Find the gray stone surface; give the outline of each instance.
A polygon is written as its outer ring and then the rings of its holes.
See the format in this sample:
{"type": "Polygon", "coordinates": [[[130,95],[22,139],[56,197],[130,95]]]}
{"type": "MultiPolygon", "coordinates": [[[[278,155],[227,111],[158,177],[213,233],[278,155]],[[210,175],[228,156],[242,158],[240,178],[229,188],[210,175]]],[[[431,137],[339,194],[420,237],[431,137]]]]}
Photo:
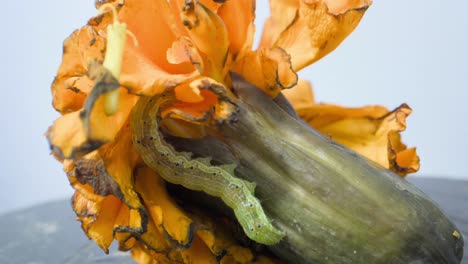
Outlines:
{"type": "Polygon", "coordinates": [[[5,214],[0,217],[0,263],[5,264],[49,264],[60,263],[67,264],[90,263],[134,263],[131,259],[128,253],[119,252],[115,246],[110,250],[110,254],[106,255],[94,242],[89,240],[81,229],[80,223],[78,222],[68,200],[60,200],[39,205],[26,209],[5,214]]]}
{"type": "MultiPolygon", "coordinates": [[[[0,263],[13,264],[44,264],[63,263],[67,264],[88,263],[133,263],[128,253],[120,252],[113,246],[108,256],[91,241],[89,241],[82,231],[67,200],[62,200],[39,205],[23,210],[11,212],[0,216],[0,263]]],[[[466,240],[468,237],[468,181],[463,181],[436,179],[429,179],[409,178],[412,182],[435,200],[457,225],[466,240]]],[[[468,264],[467,242],[465,240],[465,254],[462,264],[468,264]]]]}

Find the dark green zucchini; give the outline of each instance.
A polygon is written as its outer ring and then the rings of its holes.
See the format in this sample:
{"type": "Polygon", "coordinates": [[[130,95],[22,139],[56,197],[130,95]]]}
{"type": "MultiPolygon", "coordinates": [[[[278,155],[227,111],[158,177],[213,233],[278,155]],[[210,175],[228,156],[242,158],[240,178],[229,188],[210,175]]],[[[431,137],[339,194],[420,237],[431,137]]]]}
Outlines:
{"type": "MultiPolygon", "coordinates": [[[[275,225],[286,232],[286,237],[278,244],[268,248],[286,263],[373,263],[427,264],[460,263],[463,255],[463,239],[461,233],[433,201],[409,182],[392,172],[377,165],[356,153],[324,137],[299,119],[284,98],[279,97],[273,101],[259,90],[240,80],[235,80],[234,87],[240,98],[236,103],[239,109],[234,121],[221,124],[214,134],[218,139],[211,137],[196,142],[173,138],[169,140],[172,144],[201,156],[211,156],[215,162],[226,163],[238,162],[235,174],[257,184],[255,194],[261,201],[263,207],[275,225]]],[[[201,193],[194,193],[177,187],[172,189],[185,205],[199,205],[211,212],[217,209],[235,221],[234,215],[219,201],[201,193]]],[[[237,234],[243,242],[242,235],[237,234]]]]}
{"type": "Polygon", "coordinates": [[[262,205],[276,226],[286,231],[287,235],[280,244],[270,247],[271,251],[290,263],[460,263],[463,253],[463,239],[456,227],[430,198],[401,177],[321,135],[286,111],[260,91],[237,79],[233,87],[241,99],[237,102],[239,111],[235,122],[228,122],[222,125],[219,136],[240,163],[237,172],[247,179],[257,183],[256,195],[262,200],[262,205]]]}

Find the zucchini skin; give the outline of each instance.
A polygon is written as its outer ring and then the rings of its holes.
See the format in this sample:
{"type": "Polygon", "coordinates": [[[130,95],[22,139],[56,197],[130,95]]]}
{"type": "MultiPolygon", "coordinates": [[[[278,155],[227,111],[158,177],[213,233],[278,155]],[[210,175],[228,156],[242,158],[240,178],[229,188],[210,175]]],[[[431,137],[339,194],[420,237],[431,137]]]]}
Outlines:
{"type": "Polygon", "coordinates": [[[343,146],[324,137],[294,116],[286,112],[260,90],[234,77],[234,90],[241,99],[236,103],[239,108],[237,121],[221,124],[219,139],[223,141],[240,164],[236,171],[244,179],[258,183],[256,192],[267,214],[281,230],[285,230],[287,235],[279,244],[268,248],[288,263],[460,263],[463,255],[463,237],[453,235],[456,231],[461,233],[436,204],[426,195],[404,179],[389,170],[385,169],[343,146]]]}

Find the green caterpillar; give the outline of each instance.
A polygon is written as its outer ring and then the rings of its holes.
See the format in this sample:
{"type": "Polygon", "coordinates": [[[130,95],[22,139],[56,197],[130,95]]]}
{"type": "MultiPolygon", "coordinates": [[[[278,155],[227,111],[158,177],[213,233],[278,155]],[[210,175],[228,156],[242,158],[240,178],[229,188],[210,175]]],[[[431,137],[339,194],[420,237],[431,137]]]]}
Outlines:
{"type": "Polygon", "coordinates": [[[224,203],[233,209],[235,215],[247,236],[251,239],[261,244],[270,245],[276,244],[285,236],[284,232],[274,227],[265,214],[258,199],[253,195],[255,184],[235,177],[233,165],[212,166],[207,158],[191,159],[191,153],[185,152],[176,152],[172,146],[164,141],[159,129],[159,112],[160,106],[173,100],[167,93],[150,98],[146,97],[141,98],[132,111],[131,124],[134,144],[146,164],[159,173],[160,176],[169,182],[181,185],[191,190],[202,191],[212,196],[221,198],[224,203]]]}

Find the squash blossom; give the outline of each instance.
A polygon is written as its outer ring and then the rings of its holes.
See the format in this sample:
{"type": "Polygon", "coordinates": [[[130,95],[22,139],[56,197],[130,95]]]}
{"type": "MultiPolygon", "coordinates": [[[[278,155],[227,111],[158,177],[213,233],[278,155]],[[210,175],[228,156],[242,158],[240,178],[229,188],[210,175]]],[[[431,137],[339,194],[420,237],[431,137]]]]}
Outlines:
{"type": "Polygon", "coordinates": [[[210,0],[131,0],[121,1],[103,0],[95,2],[100,13],[65,39],[62,62],[52,85],[53,107],[62,114],[46,132],[54,157],[61,162],[74,190],[72,205],[84,232],[106,252],[113,241],[117,239],[120,250],[130,250],[137,263],[349,263],[390,263],[408,263],[417,258],[453,261],[459,258],[463,241],[457,230],[427,198],[400,177],[419,170],[419,159],[414,148],[407,148],[398,134],[406,128],[406,118],[412,111],[405,103],[391,111],[381,106],[350,108],[315,102],[309,82],[298,79],[297,72],[331,52],[353,31],[370,5],[372,0],[343,1],[333,0],[274,0],[270,1],[271,15],[266,21],[259,47],[253,50],[255,0],[214,1],[210,0]],[[141,98],[157,96],[163,93],[171,93],[176,100],[160,108],[161,132],[177,151],[190,151],[195,156],[212,157],[212,164],[235,163],[237,176],[257,184],[255,192],[272,223],[287,234],[279,244],[267,247],[246,239],[231,210],[213,197],[168,183],[145,163],[132,141],[132,110],[141,98]],[[425,215],[442,219],[437,224],[424,222],[425,215]],[[424,226],[440,233],[429,238],[424,226]],[[418,240],[419,255],[410,253],[418,240]],[[224,97],[215,92],[213,87],[222,90],[224,97]],[[419,201],[417,205],[409,204],[411,199],[419,201]],[[449,241],[429,244],[423,241],[449,241]]]}

